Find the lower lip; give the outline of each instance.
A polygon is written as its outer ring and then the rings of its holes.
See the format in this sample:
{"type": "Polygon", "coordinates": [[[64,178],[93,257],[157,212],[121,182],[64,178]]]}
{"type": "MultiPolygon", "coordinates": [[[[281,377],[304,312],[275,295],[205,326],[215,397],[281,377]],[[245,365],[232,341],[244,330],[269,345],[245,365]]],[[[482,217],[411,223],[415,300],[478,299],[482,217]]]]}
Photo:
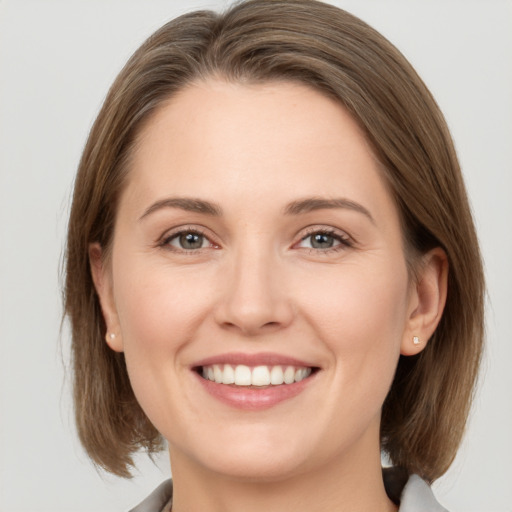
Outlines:
{"type": "Polygon", "coordinates": [[[310,376],[296,383],[265,387],[260,388],[256,387],[248,387],[219,384],[204,378],[196,373],[197,377],[202,385],[208,393],[220,401],[232,407],[245,410],[256,411],[270,408],[286,400],[293,398],[303,391],[310,382],[314,376],[310,376]]]}

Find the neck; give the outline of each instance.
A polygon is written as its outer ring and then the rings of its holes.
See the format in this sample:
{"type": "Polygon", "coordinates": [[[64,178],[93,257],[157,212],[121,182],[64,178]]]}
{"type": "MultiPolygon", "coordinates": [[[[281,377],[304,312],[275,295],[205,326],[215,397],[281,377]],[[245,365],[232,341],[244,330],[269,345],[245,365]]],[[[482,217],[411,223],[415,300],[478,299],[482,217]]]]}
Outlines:
{"type": "Polygon", "coordinates": [[[171,461],[174,485],[173,512],[201,511],[206,512],[231,512],[243,510],[245,512],[302,512],[396,512],[397,508],[387,497],[383,484],[380,460],[380,454],[371,461],[366,457],[361,458],[348,456],[344,457],[343,465],[337,458],[319,468],[293,475],[279,480],[273,479],[266,481],[235,478],[221,474],[195,464],[182,454],[171,450],[171,461]]]}

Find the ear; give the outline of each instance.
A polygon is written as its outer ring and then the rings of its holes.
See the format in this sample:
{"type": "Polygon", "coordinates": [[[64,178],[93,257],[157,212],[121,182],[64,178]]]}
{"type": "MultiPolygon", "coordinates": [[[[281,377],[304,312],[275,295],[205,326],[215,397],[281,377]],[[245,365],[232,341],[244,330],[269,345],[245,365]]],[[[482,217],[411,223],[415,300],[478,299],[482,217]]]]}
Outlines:
{"type": "Polygon", "coordinates": [[[115,304],[113,291],[112,272],[105,260],[102,249],[99,243],[93,243],[89,245],[89,259],[91,272],[94,284],[99,300],[107,330],[105,337],[107,343],[113,351],[123,352],[123,344],[117,312],[115,304]]]}
{"type": "Polygon", "coordinates": [[[416,280],[413,284],[410,296],[408,318],[401,346],[401,354],[406,356],[415,355],[423,350],[436,329],[443,314],[447,294],[448,260],[445,251],[438,247],[425,254],[422,258],[416,280]]]}

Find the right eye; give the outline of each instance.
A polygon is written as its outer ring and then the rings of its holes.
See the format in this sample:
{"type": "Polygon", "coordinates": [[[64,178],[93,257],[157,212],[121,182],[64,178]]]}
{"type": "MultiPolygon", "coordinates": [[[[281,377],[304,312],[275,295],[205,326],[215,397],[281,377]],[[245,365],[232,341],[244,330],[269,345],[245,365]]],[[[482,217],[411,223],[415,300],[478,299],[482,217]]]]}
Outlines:
{"type": "Polygon", "coordinates": [[[162,245],[166,247],[171,247],[172,249],[184,251],[194,251],[213,246],[215,245],[203,234],[197,231],[191,230],[185,230],[174,233],[163,240],[162,245]]]}

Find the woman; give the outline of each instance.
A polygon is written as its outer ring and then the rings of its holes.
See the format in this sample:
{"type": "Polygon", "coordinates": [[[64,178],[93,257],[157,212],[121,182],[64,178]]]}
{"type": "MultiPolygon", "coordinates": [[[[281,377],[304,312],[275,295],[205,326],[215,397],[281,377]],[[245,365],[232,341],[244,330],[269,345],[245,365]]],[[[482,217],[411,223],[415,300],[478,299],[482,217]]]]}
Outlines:
{"type": "Polygon", "coordinates": [[[344,11],[315,1],[252,1],[237,4],[221,16],[208,12],[191,13],[165,25],[143,44],[118,76],[93,127],[77,175],[68,235],[66,307],[73,329],[76,415],[80,439],[94,462],[114,473],[128,477],[134,451],[141,448],[154,452],[167,443],[174,477],[135,510],[360,510],[442,510],[427,486],[446,471],[453,459],[463,433],[479,363],[483,333],[483,277],[477,241],[457,160],[446,125],[431,95],[403,56],[378,33],[344,11]],[[381,472],[381,449],[395,468],[381,472]]]}

